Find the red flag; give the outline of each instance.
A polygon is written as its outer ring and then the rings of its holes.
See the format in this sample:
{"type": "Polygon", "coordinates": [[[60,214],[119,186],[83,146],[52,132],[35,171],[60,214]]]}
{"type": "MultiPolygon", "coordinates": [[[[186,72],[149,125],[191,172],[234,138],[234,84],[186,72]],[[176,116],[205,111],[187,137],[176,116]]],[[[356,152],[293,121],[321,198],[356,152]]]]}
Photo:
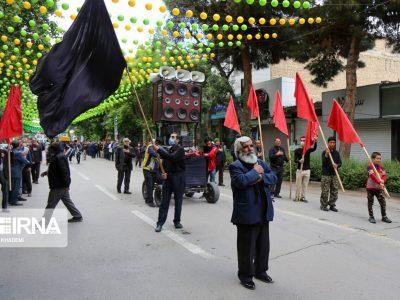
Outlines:
{"type": "Polygon", "coordinates": [[[10,91],[6,106],[3,112],[3,116],[0,122],[0,140],[5,138],[8,142],[10,138],[22,135],[23,132],[22,125],[21,96],[21,90],[19,86],[11,86],[10,91]]]}
{"type": "Polygon", "coordinates": [[[363,147],[363,143],[358,135],[350,121],[338,102],[333,98],[333,104],[330,115],[328,121],[327,126],[337,132],[339,140],[345,143],[358,143],[363,147]]]}
{"type": "Polygon", "coordinates": [[[227,108],[224,124],[224,126],[233,130],[241,134],[240,128],[236,111],[233,98],[231,97],[230,101],[227,108]]]}
{"type": "Polygon", "coordinates": [[[273,118],[275,125],[276,128],[278,129],[287,136],[289,136],[286,120],[281,101],[281,97],[279,91],[276,91],[275,96],[275,101],[273,113],[273,118]]]}
{"type": "Polygon", "coordinates": [[[255,91],[254,86],[251,86],[249,93],[248,102],[247,100],[247,105],[249,108],[251,112],[251,119],[254,119],[259,117],[259,109],[257,96],[255,91]]]}
{"type": "Polygon", "coordinates": [[[307,122],[306,137],[305,143],[303,149],[303,154],[304,156],[308,149],[310,149],[317,137],[318,131],[318,123],[309,121],[307,122]]]}
{"type": "Polygon", "coordinates": [[[309,96],[307,91],[301,79],[300,75],[296,72],[296,80],[294,97],[296,98],[297,114],[298,117],[304,119],[314,122],[318,122],[318,119],[315,112],[312,101],[309,96]]]}

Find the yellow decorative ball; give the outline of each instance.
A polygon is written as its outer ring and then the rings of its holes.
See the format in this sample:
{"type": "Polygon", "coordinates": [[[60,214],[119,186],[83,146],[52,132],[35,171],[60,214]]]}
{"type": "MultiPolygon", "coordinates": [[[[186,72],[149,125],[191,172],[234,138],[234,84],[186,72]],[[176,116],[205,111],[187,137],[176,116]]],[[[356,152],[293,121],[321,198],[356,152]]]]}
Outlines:
{"type": "Polygon", "coordinates": [[[151,3],[146,3],[145,6],[146,10],[150,10],[148,11],[152,10],[153,6],[153,4],[151,3]]]}
{"type": "Polygon", "coordinates": [[[27,58],[23,57],[25,58],[22,58],[22,61],[25,65],[28,61],[27,58]]]}
{"type": "Polygon", "coordinates": [[[112,0],[113,3],[118,3],[120,1],[118,0],[112,0]]]}
{"type": "Polygon", "coordinates": [[[167,9],[166,6],[163,5],[159,7],[159,11],[162,13],[165,13],[167,9]]]}
{"type": "Polygon", "coordinates": [[[174,8],[173,10],[172,8],[172,13],[174,16],[178,16],[180,14],[180,10],[178,8],[174,8]]]}
{"type": "Polygon", "coordinates": [[[47,8],[44,6],[40,6],[39,11],[41,12],[39,13],[46,14],[47,12],[47,8]]]}
{"type": "Polygon", "coordinates": [[[61,17],[62,16],[62,12],[60,10],[56,10],[55,13],[55,14],[57,17],[61,17]]]}
{"type": "Polygon", "coordinates": [[[319,23],[323,22],[322,21],[321,17],[317,17],[315,20],[315,22],[319,24],[319,23]]]}
{"type": "Polygon", "coordinates": [[[14,39],[14,44],[16,45],[18,45],[22,42],[18,39],[14,39]]]}
{"type": "Polygon", "coordinates": [[[259,24],[262,25],[264,25],[266,23],[266,19],[264,18],[260,18],[259,20],[259,24]]]}
{"type": "Polygon", "coordinates": [[[249,34],[246,36],[247,40],[252,40],[252,38],[253,38],[251,34],[249,34]]]}
{"type": "Polygon", "coordinates": [[[300,26],[301,25],[305,24],[305,19],[304,18],[300,18],[299,21],[300,26]]]}
{"type": "Polygon", "coordinates": [[[208,40],[209,40],[213,39],[213,35],[211,34],[207,34],[206,36],[208,40]]]}
{"type": "Polygon", "coordinates": [[[218,40],[222,40],[223,39],[223,35],[222,34],[218,34],[217,37],[218,40]]]}
{"type": "Polygon", "coordinates": [[[227,21],[225,22],[231,23],[233,21],[233,17],[229,15],[227,15],[225,19],[227,21]]]}
{"type": "Polygon", "coordinates": [[[203,34],[199,33],[197,33],[196,36],[197,39],[201,39],[203,36],[203,34]]]}
{"type": "Polygon", "coordinates": [[[128,4],[130,7],[134,7],[136,4],[136,2],[134,0],[130,0],[129,2],[128,0],[128,4]]]}
{"type": "Polygon", "coordinates": [[[272,36],[273,39],[276,39],[278,37],[277,33],[273,33],[272,36]]]}
{"type": "Polygon", "coordinates": [[[190,18],[193,17],[193,11],[191,10],[186,11],[186,15],[185,13],[186,17],[190,18]]]}
{"type": "Polygon", "coordinates": [[[23,5],[24,9],[30,9],[31,8],[31,4],[29,2],[25,1],[24,0],[23,5]]]}
{"type": "Polygon", "coordinates": [[[6,0],[6,2],[7,4],[12,5],[14,2],[14,0],[6,0]]]}
{"type": "Polygon", "coordinates": [[[116,22],[115,22],[112,24],[114,28],[118,28],[119,26],[120,25],[116,22]]]}
{"type": "Polygon", "coordinates": [[[201,14],[200,12],[200,17],[202,20],[206,20],[208,16],[207,17],[207,13],[203,12],[201,14]]]}
{"type": "Polygon", "coordinates": [[[167,36],[168,32],[167,30],[163,29],[161,33],[162,33],[163,36],[167,36]]]}
{"type": "Polygon", "coordinates": [[[253,17],[251,17],[248,19],[248,23],[252,25],[254,25],[256,21],[255,20],[253,17]]]}
{"type": "Polygon", "coordinates": [[[269,24],[273,26],[276,25],[277,22],[276,19],[272,18],[273,19],[270,19],[269,23],[271,23],[269,24]]]}
{"type": "Polygon", "coordinates": [[[191,33],[190,32],[186,32],[185,35],[186,40],[187,39],[191,38],[191,33]]]}
{"type": "Polygon", "coordinates": [[[279,20],[279,24],[283,26],[284,25],[286,24],[286,19],[282,18],[279,20]]]}
{"type": "Polygon", "coordinates": [[[240,34],[237,35],[237,40],[242,40],[243,36],[240,34]]]}
{"type": "Polygon", "coordinates": [[[261,35],[260,34],[256,34],[255,37],[257,40],[261,39],[261,35]]]}
{"type": "Polygon", "coordinates": [[[138,28],[137,26],[137,31],[141,33],[142,31],[143,33],[143,27],[139,26],[138,28]]]}
{"type": "Polygon", "coordinates": [[[231,34],[229,34],[228,37],[229,40],[233,40],[234,36],[231,34]]]}
{"type": "Polygon", "coordinates": [[[148,30],[149,34],[153,35],[155,32],[156,31],[152,28],[151,28],[148,30]]]}
{"type": "Polygon", "coordinates": [[[125,24],[125,29],[128,31],[132,30],[131,29],[131,27],[128,23],[126,26],[125,24]]]}
{"type": "Polygon", "coordinates": [[[270,35],[269,37],[269,34],[265,33],[267,34],[264,34],[264,38],[267,39],[269,39],[270,35]]]}
{"type": "Polygon", "coordinates": [[[289,19],[289,23],[292,27],[294,25],[296,21],[294,20],[296,19],[291,18],[289,19]]]}
{"type": "Polygon", "coordinates": [[[177,38],[181,35],[180,34],[178,31],[174,31],[173,33],[173,37],[176,38],[177,38]]]}
{"type": "Polygon", "coordinates": [[[217,22],[218,21],[220,20],[220,15],[218,14],[214,14],[213,16],[213,20],[217,22]]]}
{"type": "Polygon", "coordinates": [[[314,19],[312,18],[308,18],[308,22],[309,24],[313,24],[314,23],[314,19]]]}
{"type": "Polygon", "coordinates": [[[244,18],[241,16],[240,15],[237,19],[237,22],[240,24],[244,22],[244,18]]]}
{"type": "Polygon", "coordinates": [[[29,49],[30,48],[33,46],[33,43],[31,42],[27,42],[26,45],[29,49]]]}
{"type": "Polygon", "coordinates": [[[3,35],[1,37],[1,41],[3,42],[7,42],[8,39],[7,36],[3,35]]]}

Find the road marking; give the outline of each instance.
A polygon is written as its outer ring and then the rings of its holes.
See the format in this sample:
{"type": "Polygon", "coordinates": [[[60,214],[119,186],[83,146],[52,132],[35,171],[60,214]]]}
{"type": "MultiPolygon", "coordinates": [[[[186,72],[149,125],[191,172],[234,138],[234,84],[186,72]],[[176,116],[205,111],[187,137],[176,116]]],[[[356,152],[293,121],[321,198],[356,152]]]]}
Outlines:
{"type": "Polygon", "coordinates": [[[77,174],[84,179],[88,181],[90,181],[90,178],[82,173],[78,171],[77,170],[77,174]]]}
{"type": "MultiPolygon", "coordinates": [[[[169,230],[164,229],[160,232],[162,233],[192,253],[208,259],[214,257],[213,255],[207,252],[198,246],[187,241],[187,240],[173,232],[169,230]]],[[[156,222],[146,215],[139,211],[135,210],[131,211],[131,212],[143,221],[153,227],[156,223],[156,222]]]]}
{"type": "Polygon", "coordinates": [[[108,191],[107,190],[107,189],[99,185],[95,185],[95,187],[101,191],[112,199],[114,200],[118,200],[120,199],[108,191]]]}
{"type": "MultiPolygon", "coordinates": [[[[400,241],[395,239],[390,238],[382,234],[375,232],[370,232],[359,228],[355,228],[348,224],[337,224],[326,220],[322,220],[317,218],[302,214],[301,214],[284,209],[276,208],[274,210],[287,215],[293,216],[317,223],[325,225],[352,232],[357,233],[361,233],[373,238],[382,240],[388,242],[397,246],[400,246],[400,241]]],[[[221,193],[220,195],[226,198],[232,199],[232,195],[221,193]]]]}

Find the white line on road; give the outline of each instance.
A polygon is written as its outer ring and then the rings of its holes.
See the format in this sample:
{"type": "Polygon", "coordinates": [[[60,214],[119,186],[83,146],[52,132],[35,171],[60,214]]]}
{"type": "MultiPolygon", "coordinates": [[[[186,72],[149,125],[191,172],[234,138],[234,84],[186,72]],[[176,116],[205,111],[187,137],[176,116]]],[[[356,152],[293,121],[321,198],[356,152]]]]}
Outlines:
{"type": "MultiPolygon", "coordinates": [[[[211,254],[207,252],[198,246],[189,242],[172,231],[163,229],[162,233],[192,253],[200,256],[204,258],[212,258],[215,257],[211,254]]],[[[154,226],[156,222],[151,219],[151,218],[139,211],[135,210],[131,212],[146,223],[153,227],[154,226]]]]}
{"type": "Polygon", "coordinates": [[[95,187],[101,191],[112,199],[115,200],[119,200],[119,198],[112,194],[103,187],[99,185],[95,185],[95,187]]]}
{"type": "MultiPolygon", "coordinates": [[[[275,208],[275,210],[279,212],[287,215],[294,216],[300,218],[317,223],[337,228],[342,230],[365,234],[370,237],[382,240],[388,242],[397,246],[400,246],[400,241],[398,240],[383,236],[378,233],[370,232],[360,229],[352,227],[348,225],[342,224],[338,224],[306,215],[294,212],[284,209],[275,208]]],[[[221,193],[220,195],[226,198],[232,199],[232,196],[228,194],[221,193]]]]}
{"type": "Polygon", "coordinates": [[[90,181],[90,178],[82,173],[78,171],[77,170],[77,174],[84,179],[88,181],[90,181]]]}

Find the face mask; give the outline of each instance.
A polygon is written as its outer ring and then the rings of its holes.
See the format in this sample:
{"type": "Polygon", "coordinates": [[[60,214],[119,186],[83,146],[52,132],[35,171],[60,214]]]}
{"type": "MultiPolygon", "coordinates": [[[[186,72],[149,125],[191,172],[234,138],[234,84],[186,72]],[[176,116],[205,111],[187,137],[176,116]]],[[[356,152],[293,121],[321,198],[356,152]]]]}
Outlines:
{"type": "Polygon", "coordinates": [[[175,145],[176,141],[174,140],[176,139],[170,138],[169,137],[168,144],[171,146],[175,145]]]}

